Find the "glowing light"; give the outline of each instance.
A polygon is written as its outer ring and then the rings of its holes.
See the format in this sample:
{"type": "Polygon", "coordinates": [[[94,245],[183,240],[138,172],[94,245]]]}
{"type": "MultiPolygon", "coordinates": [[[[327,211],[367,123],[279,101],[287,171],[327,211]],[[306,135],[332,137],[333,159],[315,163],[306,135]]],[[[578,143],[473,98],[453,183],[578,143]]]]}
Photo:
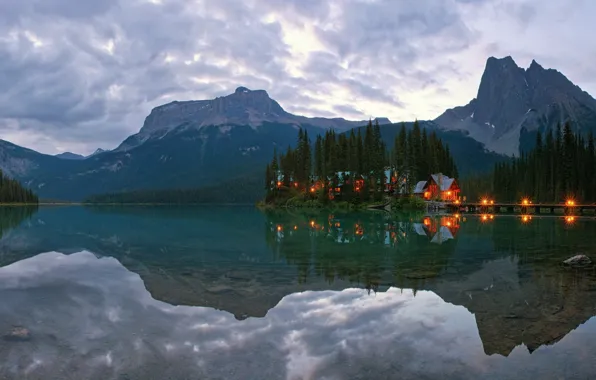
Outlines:
{"type": "Polygon", "coordinates": [[[487,199],[483,199],[482,202],[484,205],[488,204],[488,200],[487,199]]]}
{"type": "Polygon", "coordinates": [[[283,184],[279,181],[277,183],[278,188],[279,187],[283,184]]]}
{"type": "Polygon", "coordinates": [[[427,226],[431,225],[430,224],[430,219],[426,218],[423,220],[423,224],[427,226]]]}
{"type": "Polygon", "coordinates": [[[575,217],[573,216],[567,216],[565,219],[566,222],[570,224],[574,222],[575,221],[575,217]]]}
{"type": "Polygon", "coordinates": [[[522,202],[523,205],[528,205],[530,203],[528,199],[523,199],[522,202]]]}
{"type": "Polygon", "coordinates": [[[310,190],[311,192],[315,192],[315,188],[313,187],[311,187],[310,190]]]}
{"type": "Polygon", "coordinates": [[[461,203],[460,200],[455,200],[454,204],[455,203],[456,204],[460,204],[461,203]]]}
{"type": "Polygon", "coordinates": [[[315,225],[315,221],[310,221],[311,228],[312,227],[316,226],[315,225]]]}
{"type": "Polygon", "coordinates": [[[449,221],[447,221],[446,224],[447,227],[451,227],[452,225],[453,224],[449,221]]]}
{"type": "Polygon", "coordinates": [[[459,219],[460,217],[460,215],[459,214],[455,214],[455,218],[459,219]]]}
{"type": "Polygon", "coordinates": [[[294,184],[295,187],[298,187],[298,183],[296,181],[294,184]]]}
{"type": "Polygon", "coordinates": [[[490,204],[493,205],[494,203],[493,199],[492,201],[491,199],[490,204]]]}
{"type": "Polygon", "coordinates": [[[488,215],[482,215],[482,220],[484,221],[488,220],[488,215]]]}
{"type": "Polygon", "coordinates": [[[294,230],[297,230],[299,228],[296,226],[294,226],[294,230]]]}
{"type": "Polygon", "coordinates": [[[430,196],[430,191],[429,193],[428,191],[424,193],[424,197],[427,198],[431,197],[430,196]]]}
{"type": "Polygon", "coordinates": [[[566,201],[566,205],[569,206],[575,206],[575,201],[571,199],[570,199],[566,201]]]}
{"type": "Polygon", "coordinates": [[[277,226],[277,231],[279,231],[279,232],[283,230],[282,226],[280,225],[277,226]]]}
{"type": "Polygon", "coordinates": [[[532,217],[529,215],[522,215],[522,222],[525,223],[526,223],[532,220],[532,217]]]}
{"type": "Polygon", "coordinates": [[[452,194],[452,191],[448,191],[447,194],[449,196],[453,195],[452,194]]]}

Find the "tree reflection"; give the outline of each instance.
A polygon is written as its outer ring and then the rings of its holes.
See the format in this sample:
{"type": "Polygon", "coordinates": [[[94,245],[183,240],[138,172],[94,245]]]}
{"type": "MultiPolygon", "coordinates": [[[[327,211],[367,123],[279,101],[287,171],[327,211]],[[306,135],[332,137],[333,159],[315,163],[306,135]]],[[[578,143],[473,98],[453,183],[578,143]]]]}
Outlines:
{"type": "Polygon", "coordinates": [[[394,286],[416,288],[423,285],[425,280],[437,276],[445,267],[455,247],[455,242],[461,221],[460,216],[442,216],[402,215],[398,217],[383,213],[341,214],[326,213],[312,214],[296,214],[275,212],[267,215],[265,233],[267,243],[278,259],[282,259],[298,268],[298,283],[306,283],[310,276],[321,276],[330,284],[339,279],[376,291],[381,287],[394,286]]]}
{"type": "Polygon", "coordinates": [[[13,228],[17,226],[25,220],[31,218],[32,215],[36,213],[38,209],[38,205],[34,205],[30,206],[6,206],[0,207],[0,238],[2,238],[6,232],[13,228]]]}

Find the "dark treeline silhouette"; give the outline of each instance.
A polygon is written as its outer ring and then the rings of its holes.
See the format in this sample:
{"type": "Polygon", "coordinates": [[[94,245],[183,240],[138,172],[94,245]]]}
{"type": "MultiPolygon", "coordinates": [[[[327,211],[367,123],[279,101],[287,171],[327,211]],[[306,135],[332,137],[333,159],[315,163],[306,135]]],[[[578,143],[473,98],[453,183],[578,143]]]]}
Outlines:
{"type": "Polygon", "coordinates": [[[551,131],[547,132],[545,138],[540,132],[536,136],[536,143],[534,149],[509,162],[496,165],[493,174],[492,182],[494,195],[497,199],[511,201],[518,200],[524,197],[530,197],[536,202],[561,202],[570,197],[585,202],[596,202],[596,162],[594,142],[594,136],[590,133],[586,138],[578,133],[574,134],[568,121],[562,129],[558,126],[555,132],[551,131]]]}
{"type": "Polygon", "coordinates": [[[350,201],[355,198],[366,200],[371,197],[377,200],[381,198],[389,181],[392,191],[401,194],[410,194],[417,181],[427,179],[430,174],[439,172],[452,177],[457,177],[457,169],[448,147],[439,139],[434,131],[429,134],[416,121],[411,130],[407,131],[404,123],[397,135],[392,150],[388,150],[382,138],[378,121],[370,121],[366,127],[352,130],[348,133],[337,134],[333,131],[327,131],[324,136],[317,136],[313,146],[306,131],[299,130],[296,148],[288,147],[284,153],[279,154],[275,152],[271,163],[266,167],[265,184],[267,199],[276,198],[281,187],[294,188],[305,193],[314,186],[317,190],[317,195],[321,200],[326,199],[328,189],[363,181],[356,193],[353,186],[344,186],[341,199],[350,201]]]}
{"type": "Polygon", "coordinates": [[[596,202],[596,152],[594,138],[591,132],[586,136],[573,132],[570,123],[566,123],[563,127],[558,126],[555,131],[550,130],[544,135],[538,131],[536,135],[535,147],[530,151],[522,153],[519,157],[496,164],[491,174],[475,176],[461,181],[461,186],[466,189],[468,200],[475,201],[482,197],[489,196],[501,202],[518,202],[524,198],[529,198],[535,203],[560,203],[570,198],[586,203],[596,202]]]}
{"type": "Polygon", "coordinates": [[[127,203],[164,204],[200,204],[253,203],[261,194],[261,179],[252,177],[237,178],[233,181],[199,188],[181,189],[171,189],[139,190],[123,192],[100,194],[92,196],[86,199],[84,203],[106,203],[123,204],[127,203]]]}
{"type": "Polygon", "coordinates": [[[24,187],[16,180],[10,178],[4,175],[0,169],[0,203],[27,203],[38,204],[38,197],[29,189],[24,187]]]}

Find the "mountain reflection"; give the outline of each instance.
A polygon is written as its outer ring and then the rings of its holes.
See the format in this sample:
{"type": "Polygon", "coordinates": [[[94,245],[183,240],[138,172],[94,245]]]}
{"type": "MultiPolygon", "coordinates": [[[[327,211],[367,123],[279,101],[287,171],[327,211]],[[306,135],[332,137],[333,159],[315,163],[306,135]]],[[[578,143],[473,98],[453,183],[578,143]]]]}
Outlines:
{"type": "Polygon", "coordinates": [[[67,256],[50,251],[0,269],[0,331],[7,331],[13,326],[28,329],[29,337],[22,342],[4,340],[0,348],[0,378],[63,378],[65,374],[76,379],[218,378],[235,379],[394,378],[398,379],[439,378],[452,379],[473,378],[496,379],[525,377],[552,378],[588,377],[596,371],[596,362],[590,360],[596,353],[592,338],[596,332],[596,321],[591,320],[551,347],[539,348],[532,355],[521,345],[506,356],[484,354],[474,315],[464,308],[445,302],[433,292],[391,288],[372,297],[363,290],[351,288],[340,291],[310,291],[286,295],[265,317],[238,321],[229,313],[205,307],[174,306],[152,299],[139,276],[129,271],[113,258],[99,258],[88,252],[73,253],[67,256]]]}
{"type": "Polygon", "coordinates": [[[414,292],[431,291],[450,304],[463,306],[473,314],[485,353],[509,355],[515,347],[524,344],[532,351],[545,344],[553,344],[594,315],[596,275],[593,269],[571,270],[560,265],[563,260],[579,252],[595,257],[591,238],[596,232],[596,223],[592,218],[578,217],[571,222],[565,217],[469,216],[390,215],[386,213],[332,214],[321,212],[310,214],[282,212],[263,214],[251,208],[232,207],[129,207],[88,209],[83,207],[42,208],[34,214],[15,208],[4,208],[0,215],[3,235],[0,241],[0,266],[7,266],[52,250],[67,254],[88,250],[101,257],[115,257],[127,270],[139,274],[152,297],[169,304],[208,307],[232,313],[236,319],[249,320],[253,317],[265,317],[287,295],[311,291],[342,291],[349,288],[361,288],[372,296],[379,296],[391,288],[410,289],[414,292]]]}

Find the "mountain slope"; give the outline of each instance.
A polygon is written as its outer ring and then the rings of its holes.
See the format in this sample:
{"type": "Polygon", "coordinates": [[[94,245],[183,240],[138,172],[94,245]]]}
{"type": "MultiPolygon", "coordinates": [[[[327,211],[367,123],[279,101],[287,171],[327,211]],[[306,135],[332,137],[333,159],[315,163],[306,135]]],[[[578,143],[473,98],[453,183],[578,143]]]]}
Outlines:
{"type": "Polygon", "coordinates": [[[482,143],[490,150],[507,155],[516,155],[527,147],[520,145],[520,141],[528,141],[523,135],[529,133],[542,132],[556,128],[557,123],[571,122],[575,130],[585,131],[596,130],[596,100],[557,71],[552,69],[545,69],[534,60],[528,69],[520,68],[510,56],[500,59],[491,57],[487,60],[476,98],[466,105],[447,110],[434,121],[445,130],[459,130],[467,132],[469,136],[482,143]]]}

